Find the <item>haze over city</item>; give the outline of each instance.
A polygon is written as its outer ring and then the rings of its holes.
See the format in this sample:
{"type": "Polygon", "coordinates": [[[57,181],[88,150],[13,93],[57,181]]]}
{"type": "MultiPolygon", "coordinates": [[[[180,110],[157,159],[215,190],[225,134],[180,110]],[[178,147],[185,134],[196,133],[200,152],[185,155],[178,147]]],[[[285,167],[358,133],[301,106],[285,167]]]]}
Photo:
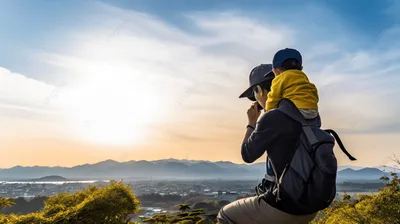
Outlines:
{"type": "MultiPolygon", "coordinates": [[[[253,67],[262,63],[270,63],[275,52],[284,47],[295,47],[304,55],[304,70],[318,89],[320,98],[319,106],[324,128],[336,129],[347,149],[358,159],[351,163],[338,149],[336,154],[340,165],[369,166],[393,165],[391,158],[400,152],[397,141],[400,137],[400,107],[398,103],[400,77],[397,73],[400,59],[399,22],[400,2],[389,0],[368,2],[363,9],[354,11],[362,1],[335,1],[334,5],[328,1],[298,2],[281,7],[275,1],[254,1],[250,4],[244,1],[197,1],[187,5],[180,1],[55,1],[39,0],[35,1],[2,1],[0,9],[0,101],[0,159],[1,169],[16,166],[73,166],[110,159],[118,161],[140,160],[179,159],[242,162],[240,147],[247,123],[246,113],[251,101],[237,98],[248,86],[248,75],[253,67]]],[[[263,156],[258,162],[265,161],[263,156]]]]}

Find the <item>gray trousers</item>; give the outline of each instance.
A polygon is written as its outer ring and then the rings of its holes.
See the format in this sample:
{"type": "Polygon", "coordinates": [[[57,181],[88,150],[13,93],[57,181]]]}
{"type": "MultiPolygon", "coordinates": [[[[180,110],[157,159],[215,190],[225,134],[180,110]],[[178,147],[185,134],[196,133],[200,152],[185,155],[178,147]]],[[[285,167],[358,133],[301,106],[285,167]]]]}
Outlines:
{"type": "Polygon", "coordinates": [[[217,217],[218,223],[225,224],[306,224],[310,222],[315,218],[316,214],[300,216],[288,214],[277,209],[271,206],[263,200],[259,200],[259,196],[255,196],[238,200],[231,203],[222,208],[219,212],[217,217]]]}

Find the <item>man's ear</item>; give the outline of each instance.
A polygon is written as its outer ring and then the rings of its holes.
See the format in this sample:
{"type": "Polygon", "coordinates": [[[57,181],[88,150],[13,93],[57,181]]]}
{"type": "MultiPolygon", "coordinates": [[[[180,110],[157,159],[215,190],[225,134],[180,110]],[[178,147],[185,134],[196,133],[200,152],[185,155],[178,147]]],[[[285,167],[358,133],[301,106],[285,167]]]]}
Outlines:
{"type": "Polygon", "coordinates": [[[259,85],[256,86],[257,92],[258,93],[263,93],[263,88],[259,85]]]}

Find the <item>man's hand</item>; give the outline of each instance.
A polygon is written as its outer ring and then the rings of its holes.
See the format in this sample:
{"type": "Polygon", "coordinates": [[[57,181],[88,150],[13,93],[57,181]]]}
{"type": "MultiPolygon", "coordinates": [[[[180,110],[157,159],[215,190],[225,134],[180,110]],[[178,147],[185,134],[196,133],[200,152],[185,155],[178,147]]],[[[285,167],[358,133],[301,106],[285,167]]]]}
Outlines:
{"type": "Polygon", "coordinates": [[[251,107],[248,109],[247,113],[249,125],[254,126],[252,127],[256,126],[257,121],[261,113],[261,112],[258,108],[258,103],[256,102],[254,103],[253,103],[251,107]]]}

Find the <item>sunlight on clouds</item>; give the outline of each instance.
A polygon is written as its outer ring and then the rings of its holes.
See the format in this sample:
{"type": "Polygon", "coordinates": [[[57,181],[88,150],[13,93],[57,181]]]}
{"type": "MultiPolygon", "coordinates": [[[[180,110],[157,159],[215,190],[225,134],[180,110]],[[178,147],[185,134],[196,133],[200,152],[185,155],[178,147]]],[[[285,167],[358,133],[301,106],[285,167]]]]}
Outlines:
{"type": "MultiPolygon", "coordinates": [[[[133,144],[145,141],[144,134],[156,134],[146,125],[161,123],[176,123],[194,119],[199,114],[194,110],[189,110],[190,106],[212,106],[227,100],[226,95],[215,95],[219,88],[226,88],[225,94],[238,95],[239,90],[230,88],[232,83],[240,83],[240,87],[246,85],[248,79],[242,75],[247,74],[254,64],[235,54],[229,56],[218,54],[208,50],[207,47],[222,45],[226,43],[237,44],[243,40],[232,34],[250,27],[257,27],[249,38],[260,42],[259,47],[254,49],[261,53],[272,52],[282,35],[280,31],[262,27],[250,20],[238,18],[231,15],[217,16],[212,24],[200,18],[192,18],[206,34],[193,34],[178,30],[160,21],[140,13],[128,11],[118,12],[125,21],[118,26],[118,30],[113,30],[107,38],[100,38],[108,33],[103,29],[76,31],[81,35],[75,35],[74,45],[69,47],[70,54],[64,55],[49,53],[42,54],[44,60],[49,63],[73,71],[73,77],[59,101],[71,123],[71,130],[78,135],[97,143],[106,144],[133,144]],[[201,89],[209,89],[201,95],[195,92],[201,89]],[[264,38],[269,32],[272,37],[264,38]]],[[[233,107],[226,104],[226,108],[233,107]]]]}
{"type": "Polygon", "coordinates": [[[51,103],[57,96],[57,87],[32,79],[20,74],[12,72],[0,66],[0,123],[3,128],[0,131],[0,138],[14,138],[18,136],[23,139],[43,136],[44,135],[54,135],[58,136],[62,135],[62,115],[60,110],[51,103]]]}
{"type": "Polygon", "coordinates": [[[158,93],[156,86],[151,85],[151,82],[143,82],[145,74],[118,63],[114,65],[112,61],[107,64],[98,64],[98,66],[89,62],[87,67],[81,66],[86,75],[80,79],[77,85],[73,86],[64,92],[63,97],[59,102],[64,109],[67,117],[71,122],[71,130],[79,136],[94,143],[101,144],[121,145],[142,143],[139,140],[143,139],[146,134],[146,125],[159,122],[163,117],[159,110],[163,108],[164,100],[163,96],[158,93]]]}
{"type": "Polygon", "coordinates": [[[33,102],[41,106],[43,100],[54,90],[54,87],[45,83],[32,79],[17,73],[13,73],[8,70],[4,68],[0,67],[0,80],[1,86],[0,84],[1,97],[8,97],[12,96],[13,102],[24,101],[28,101],[33,102]]]}
{"type": "MultiPolygon", "coordinates": [[[[362,51],[349,50],[345,45],[354,40],[340,24],[316,33],[330,35],[324,36],[312,36],[294,24],[283,25],[267,20],[258,20],[247,15],[229,12],[195,13],[181,17],[194,25],[188,30],[184,30],[151,15],[117,8],[102,4],[102,11],[91,16],[93,27],[76,28],[68,31],[71,42],[52,52],[43,52],[37,56],[43,61],[57,68],[60,74],[67,74],[63,86],[53,86],[20,76],[19,80],[2,86],[9,100],[19,99],[21,105],[14,105],[14,109],[18,106],[31,109],[50,110],[62,114],[58,121],[65,120],[63,126],[72,137],[98,144],[122,145],[153,144],[150,137],[161,133],[176,141],[176,136],[187,135],[186,139],[201,138],[205,131],[216,128],[215,135],[225,126],[230,129],[225,140],[231,142],[229,138],[235,128],[242,130],[249,101],[237,97],[248,86],[248,73],[256,65],[270,62],[275,51],[285,47],[298,47],[303,52],[305,70],[319,90],[321,111],[325,126],[339,130],[358,131],[380,128],[396,119],[400,109],[395,103],[396,96],[399,92],[383,72],[396,70],[395,64],[386,64],[387,60],[397,60],[400,56],[395,49],[385,52],[373,47],[362,51]],[[14,90],[21,83],[28,83],[35,87],[25,86],[24,90],[14,90]],[[168,130],[160,131],[163,125],[172,125],[168,130]],[[338,41],[332,41],[332,32],[336,35],[338,41]],[[233,120],[223,119],[228,116],[233,120]]],[[[382,41],[393,35],[393,31],[382,36],[382,41]]],[[[313,26],[313,33],[319,27],[313,26]]]]}
{"type": "Polygon", "coordinates": [[[56,109],[51,103],[52,98],[56,98],[57,87],[32,79],[20,74],[12,72],[4,68],[0,67],[0,109],[3,112],[0,115],[5,115],[18,117],[22,113],[28,113],[45,114],[41,118],[46,118],[46,116],[57,115],[58,111],[56,109]],[[7,113],[7,110],[13,111],[13,113],[7,113]]]}

